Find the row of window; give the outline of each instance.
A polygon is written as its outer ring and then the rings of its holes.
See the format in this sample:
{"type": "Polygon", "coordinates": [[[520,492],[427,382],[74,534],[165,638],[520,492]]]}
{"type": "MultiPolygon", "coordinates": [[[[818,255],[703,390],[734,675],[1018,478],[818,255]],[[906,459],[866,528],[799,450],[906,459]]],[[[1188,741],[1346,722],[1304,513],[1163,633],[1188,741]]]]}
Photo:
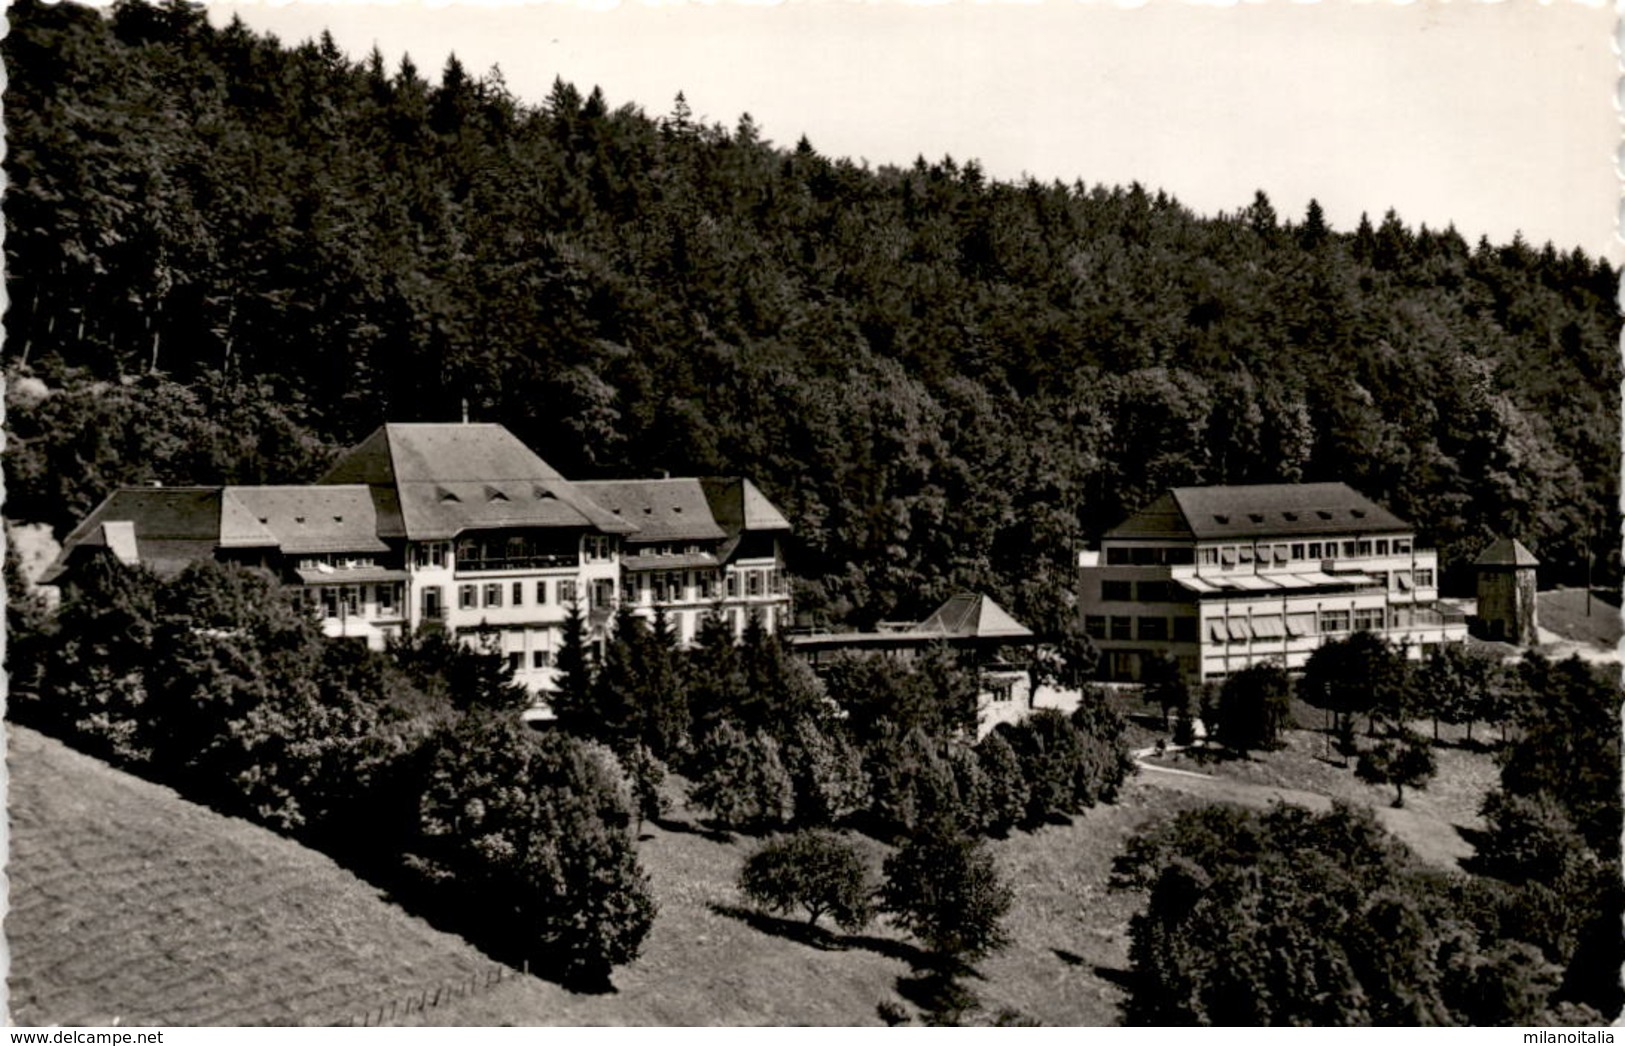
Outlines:
{"type": "Polygon", "coordinates": [[[328,554],[301,557],[298,562],[298,568],[302,570],[318,570],[324,567],[340,570],[370,568],[375,566],[375,561],[373,556],[347,554],[339,555],[328,554]]]}
{"type": "MultiPolygon", "coordinates": [[[[1333,634],[1439,624],[1439,614],[1430,608],[1369,608],[1324,610],[1276,615],[1209,619],[1207,626],[1209,639],[1215,643],[1249,643],[1255,641],[1276,641],[1316,634],[1333,634]]],[[[1198,618],[1179,617],[1108,615],[1085,616],[1085,630],[1094,639],[1155,641],[1196,642],[1198,637],[1198,618]]]]}
{"type": "Polygon", "coordinates": [[[1306,542],[1205,547],[1199,550],[1198,560],[1201,564],[1225,567],[1254,564],[1284,564],[1297,561],[1311,561],[1335,558],[1365,558],[1408,555],[1412,552],[1412,539],[1408,537],[1329,540],[1306,542]]]}
{"type": "Polygon", "coordinates": [[[506,596],[511,607],[526,606],[526,593],[530,591],[532,605],[543,606],[553,604],[565,606],[575,603],[585,594],[584,610],[609,606],[613,600],[614,583],[606,579],[595,580],[587,587],[578,586],[576,581],[539,579],[533,582],[489,582],[482,584],[463,584],[458,586],[458,609],[502,608],[506,596]]]}
{"type": "Polygon", "coordinates": [[[1178,617],[1171,619],[1166,617],[1152,616],[1090,615],[1085,618],[1085,630],[1093,639],[1132,640],[1136,639],[1154,641],[1195,642],[1197,638],[1197,619],[1193,617],[1178,617]]]}
{"type": "Polygon", "coordinates": [[[351,585],[311,586],[303,589],[306,605],[319,608],[323,618],[334,619],[362,616],[365,605],[371,604],[376,607],[376,617],[392,617],[400,603],[401,587],[399,583],[382,583],[375,585],[351,585]]]}
{"type": "MultiPolygon", "coordinates": [[[[549,541],[534,535],[495,534],[466,537],[457,542],[457,559],[463,569],[500,569],[531,564],[543,566],[574,565],[579,560],[587,563],[608,561],[613,557],[614,547],[611,537],[603,535],[585,535],[576,549],[567,542],[549,541]]],[[[446,541],[416,542],[412,548],[412,565],[418,569],[437,569],[448,567],[453,544],[446,541]]]]}
{"type": "MultiPolygon", "coordinates": [[[[1102,580],[1100,584],[1100,597],[1103,602],[1173,603],[1190,601],[1177,583],[1168,581],[1150,581],[1102,580]]],[[[1417,589],[1430,589],[1434,587],[1434,571],[1430,568],[1407,571],[1388,571],[1386,584],[1390,592],[1407,592],[1417,589]]]]}

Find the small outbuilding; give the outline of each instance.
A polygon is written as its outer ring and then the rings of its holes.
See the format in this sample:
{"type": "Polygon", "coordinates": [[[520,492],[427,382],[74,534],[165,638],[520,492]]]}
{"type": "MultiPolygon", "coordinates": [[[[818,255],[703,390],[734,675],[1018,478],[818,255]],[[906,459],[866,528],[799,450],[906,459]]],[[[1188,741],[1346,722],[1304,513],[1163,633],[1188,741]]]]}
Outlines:
{"type": "Polygon", "coordinates": [[[1474,562],[1477,578],[1477,617],[1482,638],[1524,646],[1534,646],[1538,641],[1537,628],[1536,575],[1539,560],[1515,538],[1502,537],[1490,544],[1474,562]]]}

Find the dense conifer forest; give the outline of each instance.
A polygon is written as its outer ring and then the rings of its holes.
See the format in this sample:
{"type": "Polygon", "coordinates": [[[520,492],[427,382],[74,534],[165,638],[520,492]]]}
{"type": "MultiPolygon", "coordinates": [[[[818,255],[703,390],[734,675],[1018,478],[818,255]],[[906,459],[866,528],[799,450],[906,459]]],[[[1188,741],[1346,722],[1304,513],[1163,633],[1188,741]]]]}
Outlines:
{"type": "Polygon", "coordinates": [[[850,624],[919,614],[958,589],[987,591],[1035,628],[1056,630],[1070,598],[1074,552],[1170,484],[1343,479],[1417,524],[1459,591],[1473,556],[1497,534],[1518,536],[1542,558],[1548,583],[1618,579],[1619,363],[1615,268],[1565,245],[1469,242],[1452,229],[1414,227],[1392,211],[1334,231],[1318,209],[1279,215],[1262,193],[1232,213],[1201,217],[1155,188],[990,180],[972,159],[875,168],[774,142],[745,114],[731,128],[697,119],[680,96],[662,116],[559,81],[546,99],[514,98],[495,69],[479,76],[450,59],[434,81],[411,64],[345,56],[329,38],[292,45],[234,25],[214,29],[195,5],[123,2],[108,11],[23,0],[8,10],[6,324],[8,518],[68,527],[120,482],[308,482],[334,452],[386,421],[482,419],[504,424],[567,475],[748,474],[794,521],[799,608],[850,624]]]}

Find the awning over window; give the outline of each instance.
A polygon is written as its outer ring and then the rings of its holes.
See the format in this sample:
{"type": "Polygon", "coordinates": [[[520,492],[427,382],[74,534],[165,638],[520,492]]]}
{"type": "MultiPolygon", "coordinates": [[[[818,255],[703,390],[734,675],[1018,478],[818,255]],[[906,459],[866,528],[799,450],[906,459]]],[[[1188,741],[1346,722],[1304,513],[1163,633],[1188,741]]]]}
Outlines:
{"type": "Polygon", "coordinates": [[[1251,624],[1254,635],[1260,639],[1277,639],[1283,637],[1282,619],[1278,616],[1263,616],[1251,618],[1251,624]]]}
{"type": "Polygon", "coordinates": [[[1411,591],[1413,583],[1412,575],[1408,572],[1398,572],[1393,575],[1397,586],[1400,591],[1411,591]]]}
{"type": "Polygon", "coordinates": [[[1286,617],[1286,629],[1289,636],[1296,637],[1302,637],[1312,634],[1314,630],[1314,614],[1291,614],[1286,617]]]}
{"type": "Polygon", "coordinates": [[[1224,620],[1220,619],[1214,619],[1210,624],[1210,637],[1217,642],[1226,642],[1228,638],[1228,634],[1226,629],[1224,620]]]}
{"type": "Polygon", "coordinates": [[[1250,638],[1247,620],[1242,618],[1232,618],[1227,620],[1229,638],[1233,641],[1244,641],[1250,638]]]}
{"type": "Polygon", "coordinates": [[[1192,577],[1176,578],[1179,585],[1189,591],[1200,593],[1210,593],[1220,590],[1218,586],[1203,579],[1192,577]]]}

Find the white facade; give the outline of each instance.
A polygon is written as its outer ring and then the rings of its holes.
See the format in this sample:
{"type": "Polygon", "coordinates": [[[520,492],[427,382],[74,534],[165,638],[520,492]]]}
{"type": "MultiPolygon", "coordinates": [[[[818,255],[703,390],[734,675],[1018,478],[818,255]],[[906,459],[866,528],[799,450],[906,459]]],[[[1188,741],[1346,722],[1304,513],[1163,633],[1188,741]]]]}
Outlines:
{"type": "Polygon", "coordinates": [[[1157,525],[1123,526],[1105,538],[1098,553],[1087,553],[1080,563],[1078,595],[1083,624],[1100,650],[1107,679],[1138,680],[1143,658],[1150,653],[1175,657],[1188,679],[1215,679],[1268,659],[1296,671],[1323,642],[1361,630],[1376,632],[1417,658],[1436,645],[1466,639],[1465,618],[1437,605],[1437,552],[1416,547],[1413,531],[1380,509],[1370,513],[1374,524],[1332,531],[1321,518],[1291,519],[1268,504],[1278,487],[1263,488],[1256,534],[1201,535],[1198,523],[1187,537],[1142,532],[1178,530],[1164,516],[1157,525]]]}

